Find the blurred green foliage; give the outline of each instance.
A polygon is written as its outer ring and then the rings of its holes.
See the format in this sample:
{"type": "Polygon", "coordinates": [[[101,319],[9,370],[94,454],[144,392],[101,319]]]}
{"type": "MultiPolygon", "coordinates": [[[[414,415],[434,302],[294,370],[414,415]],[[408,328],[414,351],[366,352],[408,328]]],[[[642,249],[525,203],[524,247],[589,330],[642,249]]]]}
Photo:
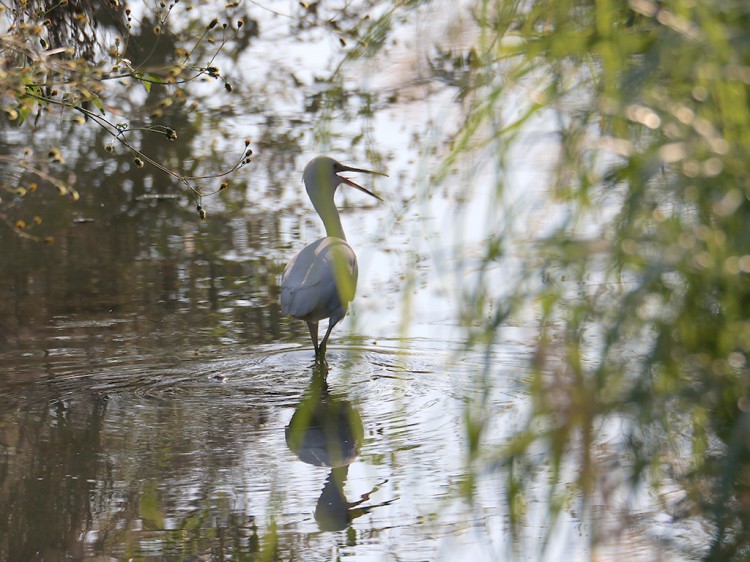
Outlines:
{"type": "MultiPolygon", "coordinates": [[[[750,135],[750,3],[733,1],[653,0],[541,0],[526,2],[482,0],[474,8],[480,36],[460,60],[473,74],[463,80],[472,108],[449,156],[446,170],[468,150],[480,147],[503,165],[529,118],[554,121],[560,151],[550,178],[548,207],[557,207],[565,218],[522,256],[526,280],[510,295],[493,295],[486,282],[475,296],[467,316],[489,318],[478,338],[493,342],[508,315],[533,302],[538,336],[531,366],[532,409],[526,427],[500,452],[471,448],[473,461],[487,453],[507,476],[507,505],[516,528],[524,521],[524,498],[534,487],[541,445],[551,477],[548,496],[551,527],[561,510],[571,508],[570,474],[594,543],[613,539],[600,531],[604,524],[590,514],[596,504],[616,509],[617,497],[631,498],[646,488],[676,522],[695,520],[710,528],[710,545],[690,555],[707,560],[747,559],[750,547],[750,135]],[[520,116],[511,121],[501,110],[520,88],[533,92],[520,116]],[[667,491],[676,485],[686,493],[679,502],[669,502],[667,491]]],[[[491,233],[487,243],[483,275],[513,252],[511,233],[491,233]]],[[[466,412],[473,443],[480,443],[489,417],[479,408],[466,412]]],[[[499,205],[506,186],[498,181],[499,205]]]]}

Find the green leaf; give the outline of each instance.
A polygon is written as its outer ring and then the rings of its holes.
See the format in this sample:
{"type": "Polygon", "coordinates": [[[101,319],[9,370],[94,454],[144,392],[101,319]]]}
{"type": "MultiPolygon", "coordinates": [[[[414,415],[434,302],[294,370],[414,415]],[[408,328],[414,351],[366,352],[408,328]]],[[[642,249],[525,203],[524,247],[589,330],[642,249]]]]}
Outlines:
{"type": "Polygon", "coordinates": [[[19,126],[22,125],[31,110],[31,105],[27,103],[19,104],[18,110],[18,114],[17,121],[19,126]]]}
{"type": "Polygon", "coordinates": [[[151,83],[143,79],[147,76],[142,72],[137,70],[133,70],[132,77],[140,81],[143,85],[147,93],[149,93],[151,88],[151,83]]]}
{"type": "Polygon", "coordinates": [[[147,74],[143,76],[145,77],[143,78],[148,79],[148,81],[152,83],[165,84],[166,80],[162,77],[157,75],[151,74],[147,74]]]}
{"type": "Polygon", "coordinates": [[[90,100],[92,104],[98,108],[102,115],[106,114],[103,104],[100,98],[96,96],[93,96],[90,100]]]}

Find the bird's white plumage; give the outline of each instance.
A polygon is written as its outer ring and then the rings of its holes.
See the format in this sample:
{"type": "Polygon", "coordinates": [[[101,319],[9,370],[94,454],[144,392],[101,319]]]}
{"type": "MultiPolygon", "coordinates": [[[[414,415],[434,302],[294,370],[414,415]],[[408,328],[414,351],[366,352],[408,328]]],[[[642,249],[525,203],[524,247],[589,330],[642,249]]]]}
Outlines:
{"type": "Polygon", "coordinates": [[[339,215],[334,203],[334,193],[341,183],[351,186],[380,200],[378,196],[348,179],[337,174],[344,172],[359,172],[382,175],[386,174],[346,166],[329,157],[319,156],[310,161],[304,170],[303,179],[307,192],[316,211],[324,223],[327,236],[307,246],[291,259],[283,272],[281,287],[281,312],[306,321],[316,352],[316,357],[325,353],[325,346],[332,329],[345,315],[356,290],[358,271],[356,255],[346,241],[339,215]],[[319,345],[317,340],[318,322],[327,318],[329,322],[325,336],[319,345]]]}
{"type": "Polygon", "coordinates": [[[326,318],[337,321],[341,320],[346,314],[349,302],[353,299],[356,288],[358,272],[356,256],[346,241],[335,237],[326,237],[307,246],[292,259],[285,268],[282,278],[281,307],[283,313],[302,320],[316,322],[326,318]]]}

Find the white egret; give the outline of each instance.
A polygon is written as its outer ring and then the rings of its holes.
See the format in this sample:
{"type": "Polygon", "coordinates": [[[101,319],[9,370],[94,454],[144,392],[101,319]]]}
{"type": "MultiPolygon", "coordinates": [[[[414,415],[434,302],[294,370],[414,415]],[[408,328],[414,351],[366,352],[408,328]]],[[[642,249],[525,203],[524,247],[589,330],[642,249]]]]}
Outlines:
{"type": "Polygon", "coordinates": [[[386,176],[384,173],[346,166],[329,157],[319,156],[310,161],[305,167],[303,179],[309,198],[324,224],[327,236],[308,245],[292,258],[283,272],[281,288],[281,309],[283,313],[306,322],[314,345],[316,358],[324,357],[327,341],[334,326],[344,317],[355,294],[358,272],[356,255],[347,242],[338,211],[334,203],[334,195],[339,184],[346,184],[382,201],[380,197],[349,179],[338,175],[344,172],[357,172],[386,176]],[[322,341],[318,345],[318,323],[325,318],[329,319],[327,331],[322,341]]]}

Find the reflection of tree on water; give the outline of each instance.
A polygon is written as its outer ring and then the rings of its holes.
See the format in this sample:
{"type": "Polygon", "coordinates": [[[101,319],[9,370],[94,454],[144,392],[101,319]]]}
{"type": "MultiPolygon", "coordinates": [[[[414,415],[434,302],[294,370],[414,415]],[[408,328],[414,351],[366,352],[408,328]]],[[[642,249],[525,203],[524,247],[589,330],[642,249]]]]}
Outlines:
{"type": "Polygon", "coordinates": [[[101,454],[102,434],[108,402],[99,398],[75,403],[54,399],[46,399],[25,408],[15,406],[11,397],[6,396],[0,403],[0,560],[52,560],[66,557],[83,559],[86,545],[81,540],[82,529],[90,530],[96,514],[96,501],[101,495],[94,482],[102,482],[101,491],[111,484],[104,479],[110,468],[101,454]]]}
{"type": "Polygon", "coordinates": [[[331,469],[316,506],[315,518],[322,531],[335,531],[345,529],[353,520],[377,507],[388,505],[393,500],[370,506],[362,506],[379,487],[377,486],[354,502],[348,502],[344,490],[349,467],[358,457],[364,433],[362,421],[358,411],[351,402],[330,395],[326,378],[328,368],[317,362],[313,370],[313,377],[304,397],[297,407],[285,431],[288,447],[304,462],[317,466],[327,466],[331,469]]]}

